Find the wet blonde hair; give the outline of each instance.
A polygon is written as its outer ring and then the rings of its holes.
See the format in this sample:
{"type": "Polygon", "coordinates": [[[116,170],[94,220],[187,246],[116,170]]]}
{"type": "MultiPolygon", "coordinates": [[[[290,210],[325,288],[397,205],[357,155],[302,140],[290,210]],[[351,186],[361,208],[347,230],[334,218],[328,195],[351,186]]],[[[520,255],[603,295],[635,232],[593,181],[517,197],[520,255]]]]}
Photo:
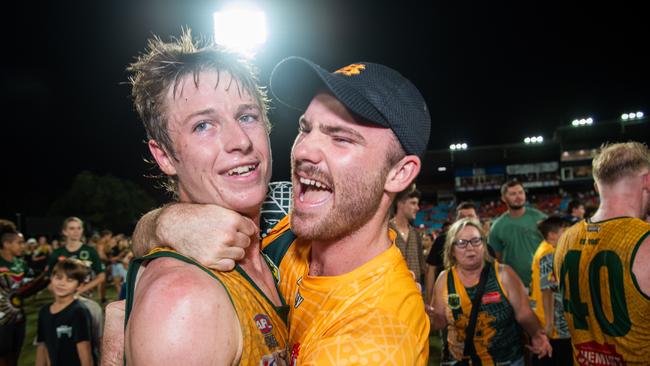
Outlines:
{"type": "Polygon", "coordinates": [[[444,265],[447,270],[457,263],[452,253],[453,249],[453,243],[457,240],[457,236],[466,226],[471,226],[477,229],[482,240],[483,246],[484,259],[492,263],[493,259],[489,254],[487,248],[487,239],[481,224],[479,220],[475,218],[471,218],[467,217],[457,221],[449,228],[444,245],[443,256],[444,265]]]}
{"type": "Polygon", "coordinates": [[[594,158],[592,164],[592,173],[597,183],[607,185],[615,183],[622,178],[629,176],[645,168],[650,169],[650,151],[645,144],[637,142],[627,142],[625,143],[605,144],[601,146],[601,150],[594,158]]]}

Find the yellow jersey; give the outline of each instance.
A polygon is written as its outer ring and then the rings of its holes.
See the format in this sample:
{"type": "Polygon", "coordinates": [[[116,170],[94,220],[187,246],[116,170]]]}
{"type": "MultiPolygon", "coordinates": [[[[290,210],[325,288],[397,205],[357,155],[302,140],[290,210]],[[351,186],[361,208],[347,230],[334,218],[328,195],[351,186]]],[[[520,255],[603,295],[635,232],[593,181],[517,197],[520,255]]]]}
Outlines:
{"type": "Polygon", "coordinates": [[[581,221],[567,230],[560,239],[556,251],[554,268],[560,283],[560,290],[563,296],[565,316],[568,322],[573,344],[575,362],[579,365],[647,365],[650,360],[650,298],[641,292],[632,271],[632,264],[638,247],[650,233],[650,224],[639,219],[622,217],[598,222],[581,221]]]}
{"type": "Polygon", "coordinates": [[[393,243],[390,248],[363,265],[348,273],[338,276],[309,276],[310,244],[297,239],[289,227],[289,217],[284,217],[264,239],[263,249],[275,263],[279,263],[280,277],[280,290],[290,307],[289,320],[290,365],[310,366],[317,365],[426,365],[428,358],[429,319],[425,313],[422,296],[399,250],[394,244],[395,232],[389,231],[393,243]]]}
{"type": "Polygon", "coordinates": [[[543,304],[542,293],[543,290],[549,290],[553,291],[553,306],[554,321],[552,334],[548,334],[549,338],[556,339],[562,338],[563,339],[570,337],[567,324],[563,314],[562,296],[558,291],[558,284],[553,269],[553,263],[555,248],[548,242],[544,240],[540,244],[533,257],[531,283],[529,288],[530,294],[530,304],[532,309],[544,328],[546,322],[543,304]]]}
{"type": "MultiPolygon", "coordinates": [[[[276,307],[255,284],[245,272],[237,265],[234,271],[226,272],[213,271],[182,255],[169,248],[155,248],[144,257],[133,260],[129,270],[127,282],[127,300],[125,321],[127,321],[132,305],[134,290],[135,275],[143,261],[148,261],[163,257],[174,258],[197,266],[219,282],[226,290],[237,314],[243,337],[243,349],[238,365],[258,366],[283,365],[286,360],[288,335],[286,323],[286,308],[276,307]]],[[[271,268],[275,267],[269,263],[271,268]]],[[[275,275],[278,271],[273,271],[275,275]]]]}

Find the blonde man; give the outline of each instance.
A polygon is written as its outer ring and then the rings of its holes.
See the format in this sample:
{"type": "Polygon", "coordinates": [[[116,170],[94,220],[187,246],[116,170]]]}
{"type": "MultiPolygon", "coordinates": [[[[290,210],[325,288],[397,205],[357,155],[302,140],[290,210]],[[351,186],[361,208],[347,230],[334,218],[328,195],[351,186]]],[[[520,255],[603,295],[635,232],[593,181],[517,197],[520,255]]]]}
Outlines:
{"type": "Polygon", "coordinates": [[[563,296],[565,314],[573,342],[574,361],[581,365],[599,365],[606,361],[610,364],[647,365],[650,353],[650,224],[643,221],[650,207],[650,152],[646,145],[636,142],[603,145],[602,151],[593,159],[593,174],[596,188],[600,197],[600,206],[593,216],[574,225],[561,237],[556,251],[554,268],[560,283],[560,290],[563,296]]]}

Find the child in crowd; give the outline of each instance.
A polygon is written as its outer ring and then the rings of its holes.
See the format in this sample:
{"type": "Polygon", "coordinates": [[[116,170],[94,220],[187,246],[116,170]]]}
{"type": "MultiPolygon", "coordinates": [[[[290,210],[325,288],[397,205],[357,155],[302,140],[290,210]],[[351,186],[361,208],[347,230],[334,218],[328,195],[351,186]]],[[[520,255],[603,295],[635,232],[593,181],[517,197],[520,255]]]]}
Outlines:
{"type": "Polygon", "coordinates": [[[39,343],[36,358],[36,366],[57,365],[74,366],[72,365],[89,366],[93,365],[93,357],[91,341],[91,318],[86,308],[75,298],[75,294],[87,275],[87,269],[78,259],[68,258],[55,264],[52,271],[51,287],[55,300],[52,304],[43,306],[39,312],[38,321],[37,339],[39,343]]]}
{"type": "Polygon", "coordinates": [[[539,359],[533,356],[533,365],[556,365],[560,366],[573,364],[571,340],[567,322],[563,314],[562,297],[558,289],[558,282],[554,275],[553,261],[556,245],[564,230],[570,225],[569,221],[558,216],[550,216],[538,224],[538,229],[544,238],[534,255],[532,263],[532,278],[530,286],[530,300],[532,309],[544,327],[553,349],[552,357],[546,357],[539,359]]]}

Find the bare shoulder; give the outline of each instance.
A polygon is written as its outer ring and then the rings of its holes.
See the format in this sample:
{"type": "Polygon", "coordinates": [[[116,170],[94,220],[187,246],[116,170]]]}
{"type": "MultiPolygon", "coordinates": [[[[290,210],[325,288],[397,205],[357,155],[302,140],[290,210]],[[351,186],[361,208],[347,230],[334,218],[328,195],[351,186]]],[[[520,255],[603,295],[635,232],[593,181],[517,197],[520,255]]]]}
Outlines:
{"type": "Polygon", "coordinates": [[[234,338],[241,333],[237,317],[226,290],[219,282],[201,269],[193,265],[169,258],[159,258],[149,264],[143,273],[136,290],[133,307],[126,332],[126,346],[127,360],[135,363],[166,364],[205,364],[210,360],[222,360],[224,364],[232,362],[236,357],[240,344],[240,337],[234,338]]]}
{"type": "Polygon", "coordinates": [[[437,288],[445,283],[446,283],[449,270],[445,269],[440,272],[435,282],[435,288],[437,288]]]}
{"type": "Polygon", "coordinates": [[[506,264],[498,263],[499,276],[502,284],[505,288],[508,293],[510,293],[514,290],[524,286],[522,282],[519,278],[515,271],[510,266],[506,264]]]}
{"type": "Polygon", "coordinates": [[[640,290],[647,296],[650,296],[650,235],[647,235],[644,239],[638,246],[635,253],[632,265],[632,271],[635,277],[640,290]]]}

